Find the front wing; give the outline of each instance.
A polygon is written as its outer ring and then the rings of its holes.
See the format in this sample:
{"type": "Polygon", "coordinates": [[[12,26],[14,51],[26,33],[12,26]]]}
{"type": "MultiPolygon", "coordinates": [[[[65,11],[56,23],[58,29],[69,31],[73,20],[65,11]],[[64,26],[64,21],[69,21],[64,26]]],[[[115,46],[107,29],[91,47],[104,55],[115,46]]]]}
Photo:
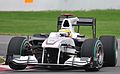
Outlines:
{"type": "Polygon", "coordinates": [[[89,65],[90,63],[91,58],[85,57],[80,58],[78,57],[72,57],[65,61],[64,64],[57,64],[49,63],[45,63],[41,62],[43,63],[38,63],[37,58],[36,60],[35,56],[19,56],[21,57],[17,57],[12,60],[12,62],[13,62],[20,65],[32,65],[45,66],[61,66],[74,67],[82,67],[86,65],[89,65]]]}

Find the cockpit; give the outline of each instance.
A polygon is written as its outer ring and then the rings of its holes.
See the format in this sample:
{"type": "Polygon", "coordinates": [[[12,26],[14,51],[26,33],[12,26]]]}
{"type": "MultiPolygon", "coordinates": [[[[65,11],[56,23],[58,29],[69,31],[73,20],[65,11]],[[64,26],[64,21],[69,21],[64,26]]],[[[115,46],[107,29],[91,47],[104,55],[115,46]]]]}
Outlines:
{"type": "Polygon", "coordinates": [[[63,24],[63,27],[69,27],[69,23],[68,20],[65,20],[63,24]]]}

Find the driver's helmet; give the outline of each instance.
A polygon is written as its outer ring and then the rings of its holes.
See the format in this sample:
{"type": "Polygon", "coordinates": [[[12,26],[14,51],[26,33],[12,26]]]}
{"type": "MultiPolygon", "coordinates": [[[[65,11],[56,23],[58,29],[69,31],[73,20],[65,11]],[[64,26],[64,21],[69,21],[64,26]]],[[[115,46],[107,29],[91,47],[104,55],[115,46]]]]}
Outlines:
{"type": "Polygon", "coordinates": [[[59,32],[62,32],[67,33],[68,37],[71,37],[72,35],[70,30],[68,29],[60,29],[59,32]]]}

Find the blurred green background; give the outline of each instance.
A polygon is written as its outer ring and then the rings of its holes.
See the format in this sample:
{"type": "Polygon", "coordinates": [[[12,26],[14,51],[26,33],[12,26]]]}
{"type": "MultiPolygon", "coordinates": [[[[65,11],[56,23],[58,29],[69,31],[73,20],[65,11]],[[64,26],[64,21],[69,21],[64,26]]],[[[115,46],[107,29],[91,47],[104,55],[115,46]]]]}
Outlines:
{"type": "MultiPolygon", "coordinates": [[[[57,21],[57,17],[61,15],[61,14],[68,13],[76,15],[74,16],[85,17],[92,17],[96,18],[97,24],[97,37],[99,37],[101,35],[114,35],[119,38],[120,38],[120,10],[92,10],[90,11],[48,11],[32,12],[0,12],[0,34],[3,35],[31,35],[39,33],[50,33],[52,31],[56,31],[57,21]]],[[[87,37],[91,37],[91,27],[81,27],[80,32],[82,34],[86,35],[87,37]]]]}

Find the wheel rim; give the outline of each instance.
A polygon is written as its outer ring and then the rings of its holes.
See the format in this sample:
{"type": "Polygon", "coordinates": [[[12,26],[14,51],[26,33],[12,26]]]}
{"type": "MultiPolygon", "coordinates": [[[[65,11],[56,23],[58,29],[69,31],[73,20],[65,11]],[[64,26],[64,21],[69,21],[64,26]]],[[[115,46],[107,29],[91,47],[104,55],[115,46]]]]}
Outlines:
{"type": "Polygon", "coordinates": [[[22,44],[20,50],[20,55],[22,55],[23,49],[28,48],[29,49],[32,45],[25,39],[22,44]]]}
{"type": "Polygon", "coordinates": [[[115,46],[115,50],[114,48],[115,52],[115,65],[117,63],[118,55],[118,43],[116,39],[115,46]]]}
{"type": "Polygon", "coordinates": [[[104,56],[103,51],[101,45],[98,46],[98,50],[96,54],[96,55],[98,62],[98,64],[102,66],[103,62],[103,58],[104,56]]]}
{"type": "Polygon", "coordinates": [[[96,59],[98,66],[97,64],[97,68],[101,68],[103,64],[103,58],[104,58],[103,45],[102,44],[99,40],[96,44],[96,50],[95,54],[94,54],[97,60],[96,59]]]}

